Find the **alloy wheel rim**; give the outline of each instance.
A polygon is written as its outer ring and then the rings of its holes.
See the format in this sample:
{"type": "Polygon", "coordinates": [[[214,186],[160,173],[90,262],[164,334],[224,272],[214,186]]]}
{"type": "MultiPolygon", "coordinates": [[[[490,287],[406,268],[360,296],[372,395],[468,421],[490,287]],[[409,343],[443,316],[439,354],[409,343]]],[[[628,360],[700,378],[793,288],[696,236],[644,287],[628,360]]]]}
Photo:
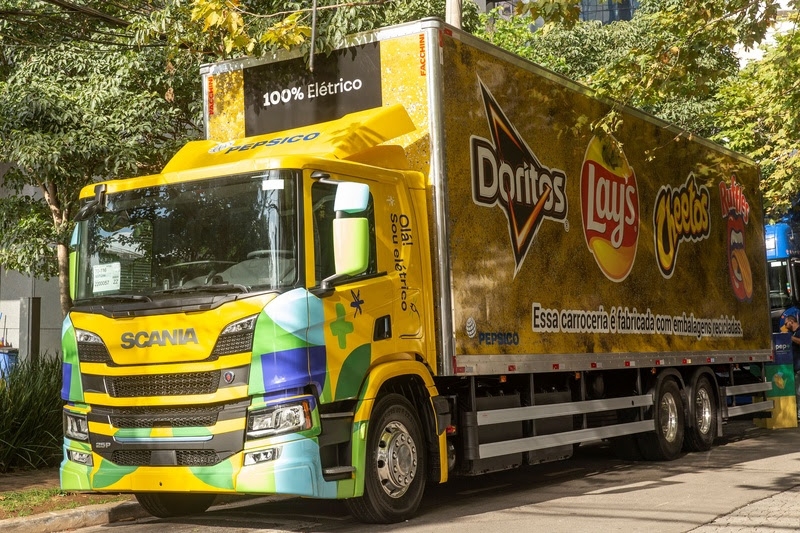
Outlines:
{"type": "Polygon", "coordinates": [[[405,425],[397,421],[390,421],[382,430],[378,441],[377,452],[377,471],[380,484],[387,495],[393,498],[399,498],[404,495],[413,481],[417,472],[418,458],[416,445],[405,425]]]}
{"type": "Polygon", "coordinates": [[[678,431],[678,418],[677,407],[675,399],[671,393],[667,393],[662,396],[660,403],[660,412],[661,431],[666,441],[671,442],[675,441],[678,431]]]}
{"type": "Polygon", "coordinates": [[[708,391],[704,388],[700,388],[697,392],[695,398],[695,412],[696,426],[701,434],[705,434],[709,432],[712,424],[711,401],[708,391]]]}

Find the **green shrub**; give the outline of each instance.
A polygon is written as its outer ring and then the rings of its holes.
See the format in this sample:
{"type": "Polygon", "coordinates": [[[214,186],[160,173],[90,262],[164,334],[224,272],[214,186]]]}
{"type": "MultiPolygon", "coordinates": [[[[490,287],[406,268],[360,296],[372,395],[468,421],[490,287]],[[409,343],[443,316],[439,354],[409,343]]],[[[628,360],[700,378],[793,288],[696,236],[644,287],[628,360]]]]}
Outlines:
{"type": "Polygon", "coordinates": [[[42,356],[37,364],[26,361],[19,362],[0,382],[0,472],[5,472],[13,468],[36,468],[55,465],[60,462],[62,454],[62,408],[63,402],[60,396],[62,378],[61,363],[58,358],[42,356]]]}

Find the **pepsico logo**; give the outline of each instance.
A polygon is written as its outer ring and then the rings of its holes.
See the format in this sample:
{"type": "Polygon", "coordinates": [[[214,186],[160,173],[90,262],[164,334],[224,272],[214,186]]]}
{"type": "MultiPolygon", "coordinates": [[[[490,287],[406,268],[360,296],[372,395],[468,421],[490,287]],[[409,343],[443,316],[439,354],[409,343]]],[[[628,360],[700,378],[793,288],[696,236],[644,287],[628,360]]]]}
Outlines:
{"type": "Polygon", "coordinates": [[[596,136],[591,139],[585,154],[581,175],[581,209],[584,234],[587,245],[604,275],[612,281],[621,282],[629,275],[635,260],[638,243],[640,217],[637,181],[634,172],[616,140],[610,136],[601,139],[596,136]]]}

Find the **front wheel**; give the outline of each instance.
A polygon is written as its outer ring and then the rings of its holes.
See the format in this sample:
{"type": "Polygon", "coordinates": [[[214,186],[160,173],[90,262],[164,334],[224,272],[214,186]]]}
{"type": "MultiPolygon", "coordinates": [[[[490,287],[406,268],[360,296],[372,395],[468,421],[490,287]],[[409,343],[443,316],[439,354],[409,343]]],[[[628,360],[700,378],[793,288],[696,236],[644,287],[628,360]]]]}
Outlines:
{"type": "Polygon", "coordinates": [[[166,518],[198,514],[205,512],[211,505],[215,498],[215,494],[191,493],[136,493],[135,496],[140,505],[150,514],[159,518],[166,518]]]}
{"type": "Polygon", "coordinates": [[[655,422],[655,432],[643,434],[640,438],[640,450],[646,459],[656,461],[667,461],[675,459],[681,454],[684,437],[684,409],[679,387],[674,380],[668,378],[662,380],[659,384],[656,392],[655,403],[651,409],[652,417],[655,422]]]}
{"type": "Polygon", "coordinates": [[[378,400],[369,424],[365,465],[365,483],[363,496],[346,500],[350,512],[360,521],[371,523],[394,523],[403,521],[413,516],[422,500],[427,474],[427,459],[424,437],[419,419],[414,408],[406,398],[397,394],[388,394],[378,400]]]}

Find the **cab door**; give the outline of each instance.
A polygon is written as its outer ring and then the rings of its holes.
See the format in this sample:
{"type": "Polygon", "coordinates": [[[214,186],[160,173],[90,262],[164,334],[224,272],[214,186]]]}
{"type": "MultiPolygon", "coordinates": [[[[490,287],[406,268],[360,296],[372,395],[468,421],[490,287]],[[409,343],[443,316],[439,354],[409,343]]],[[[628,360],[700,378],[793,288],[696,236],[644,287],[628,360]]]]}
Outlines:
{"type": "Polygon", "coordinates": [[[391,261],[386,243],[377,235],[376,220],[383,216],[384,207],[378,199],[385,198],[387,185],[380,182],[352,177],[332,175],[322,180],[310,180],[310,224],[305,237],[312,242],[306,247],[313,250],[309,263],[309,285],[313,286],[311,292],[319,295],[323,316],[313,322],[323,321],[321,333],[324,337],[326,374],[320,397],[321,403],[355,398],[370,366],[381,357],[395,353],[396,341],[392,329],[392,313],[395,291],[389,273],[391,261]],[[334,251],[334,221],[337,216],[366,217],[368,228],[367,236],[369,252],[366,269],[360,273],[333,281],[329,290],[321,290],[323,282],[336,274],[334,251]],[[336,194],[341,182],[360,183],[369,185],[369,198],[364,211],[345,214],[335,210],[336,194]]]}

